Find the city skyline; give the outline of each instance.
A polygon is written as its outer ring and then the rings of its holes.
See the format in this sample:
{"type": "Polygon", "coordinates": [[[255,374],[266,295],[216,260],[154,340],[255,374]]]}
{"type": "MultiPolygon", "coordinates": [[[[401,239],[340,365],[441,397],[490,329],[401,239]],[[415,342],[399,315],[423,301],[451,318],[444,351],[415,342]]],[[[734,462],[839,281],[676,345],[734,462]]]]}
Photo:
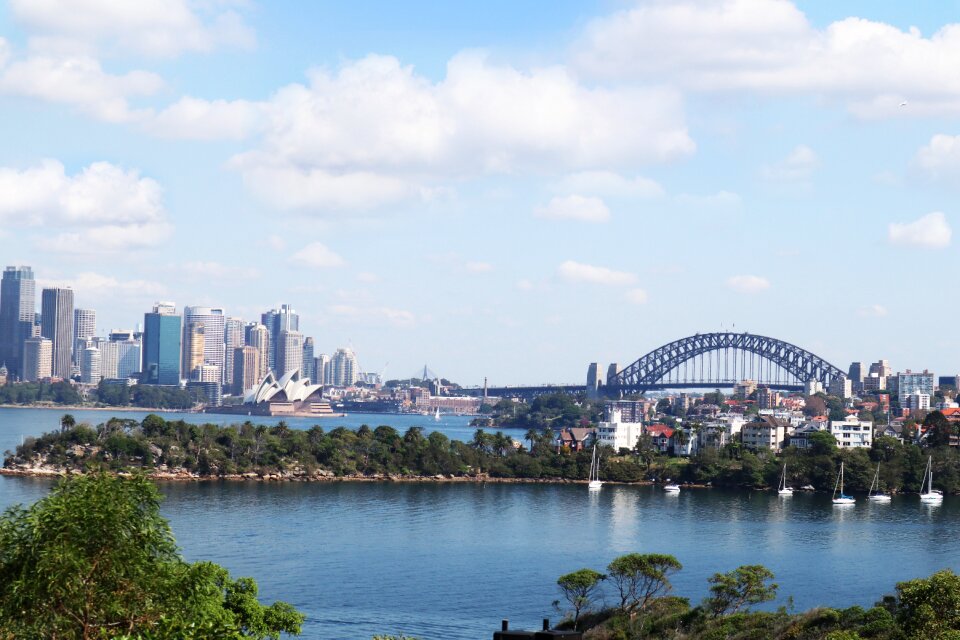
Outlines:
{"type": "Polygon", "coordinates": [[[96,309],[98,331],[133,327],[156,300],[216,309],[249,322],[285,300],[295,307],[318,353],[353,344],[365,369],[401,377],[427,363],[439,374],[467,385],[582,381],[588,362],[625,364],[674,339],[720,328],[777,337],[817,353],[836,365],[887,358],[895,368],[953,374],[960,368],[948,289],[931,275],[952,272],[958,150],[955,20],[947,3],[729,1],[703,2],[556,2],[549,10],[503,2],[440,9],[427,2],[357,8],[335,5],[142,3],[142,22],[91,2],[83,22],[58,4],[12,1],[0,13],[0,127],[9,143],[0,152],[0,253],[6,265],[31,265],[37,277],[36,304],[43,288],[72,287],[75,309],[96,309]]]}

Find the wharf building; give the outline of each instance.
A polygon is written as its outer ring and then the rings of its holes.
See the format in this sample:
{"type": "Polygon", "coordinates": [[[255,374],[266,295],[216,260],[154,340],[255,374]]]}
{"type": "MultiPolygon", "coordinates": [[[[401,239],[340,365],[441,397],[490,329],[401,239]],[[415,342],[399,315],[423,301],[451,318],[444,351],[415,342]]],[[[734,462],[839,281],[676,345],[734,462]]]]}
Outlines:
{"type": "Polygon", "coordinates": [[[52,374],[52,365],[53,349],[51,340],[41,336],[36,336],[25,339],[23,344],[22,365],[22,379],[28,382],[35,382],[51,378],[52,374]]]}
{"type": "Polygon", "coordinates": [[[72,290],[68,288],[46,288],[42,290],[41,303],[41,335],[51,340],[52,346],[52,376],[64,379],[70,379],[72,371],[72,347],[74,332],[73,324],[74,308],[74,295],[72,290]]]}
{"type": "Polygon", "coordinates": [[[9,266],[4,270],[0,284],[0,364],[5,364],[10,378],[15,379],[24,378],[23,361],[24,341],[33,336],[33,329],[35,322],[35,282],[32,268],[28,266],[9,266]]]}
{"type": "Polygon", "coordinates": [[[181,334],[182,318],[176,314],[175,304],[158,302],[153,308],[153,312],[145,314],[144,323],[143,352],[143,380],[144,384],[165,385],[180,385],[181,334]]]}

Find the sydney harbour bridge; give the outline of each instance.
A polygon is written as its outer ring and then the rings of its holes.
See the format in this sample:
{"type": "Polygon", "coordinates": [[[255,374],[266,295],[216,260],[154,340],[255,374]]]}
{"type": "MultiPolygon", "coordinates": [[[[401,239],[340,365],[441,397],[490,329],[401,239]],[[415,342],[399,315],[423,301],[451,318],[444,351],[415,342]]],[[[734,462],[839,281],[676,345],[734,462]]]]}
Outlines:
{"type": "Polygon", "coordinates": [[[670,389],[729,388],[745,378],[778,390],[802,390],[808,381],[817,381],[826,389],[834,379],[847,376],[844,372],[812,352],[778,339],[746,333],[721,332],[699,334],[679,339],[659,347],[622,368],[614,363],[607,367],[605,377],[597,363],[590,364],[585,385],[553,385],[474,388],[465,391],[472,394],[483,393],[495,397],[528,397],[557,392],[598,394],[613,397],[670,389]]]}

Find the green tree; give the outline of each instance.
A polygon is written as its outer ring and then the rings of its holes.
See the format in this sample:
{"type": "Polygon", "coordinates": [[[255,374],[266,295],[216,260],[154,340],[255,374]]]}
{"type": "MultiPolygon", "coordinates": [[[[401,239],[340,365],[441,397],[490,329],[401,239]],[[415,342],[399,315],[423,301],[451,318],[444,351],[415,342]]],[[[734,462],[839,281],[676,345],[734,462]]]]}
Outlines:
{"type": "Polygon", "coordinates": [[[257,586],[250,578],[231,579],[225,569],[209,562],[187,563],[181,558],[167,521],[159,515],[160,495],[155,486],[143,477],[125,478],[97,474],[64,479],[47,496],[28,508],[13,506],[0,517],[0,637],[80,639],[123,636],[164,640],[184,637],[196,640],[278,638],[282,632],[298,634],[305,617],[286,603],[278,602],[266,607],[257,601],[257,586]]]}
{"type": "Polygon", "coordinates": [[[774,574],[768,569],[760,565],[745,565],[725,574],[716,573],[709,579],[711,596],[706,601],[707,608],[717,617],[730,613],[737,613],[742,607],[773,600],[779,585],[768,582],[774,578],[774,574]]]}
{"type": "Polygon", "coordinates": [[[632,553],[615,558],[607,567],[609,578],[617,588],[620,598],[620,608],[623,613],[633,616],[637,611],[645,609],[652,599],[669,593],[672,588],[669,578],[670,574],[680,570],[683,566],[674,556],[663,554],[644,554],[632,553]]]}
{"type": "Polygon", "coordinates": [[[601,582],[607,577],[602,574],[589,568],[585,568],[561,576],[557,581],[563,596],[573,609],[573,627],[576,628],[580,615],[583,611],[588,610],[601,586],[601,582]]]}
{"type": "Polygon", "coordinates": [[[905,637],[910,640],[921,640],[954,639],[960,637],[960,577],[948,569],[937,572],[930,577],[897,583],[897,617],[905,637]]]}

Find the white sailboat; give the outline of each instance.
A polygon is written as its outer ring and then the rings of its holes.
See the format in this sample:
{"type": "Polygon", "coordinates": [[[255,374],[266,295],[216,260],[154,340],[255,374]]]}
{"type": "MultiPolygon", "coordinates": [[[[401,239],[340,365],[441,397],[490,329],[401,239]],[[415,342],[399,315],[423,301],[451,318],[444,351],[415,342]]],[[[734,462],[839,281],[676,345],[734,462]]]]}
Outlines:
{"type": "Polygon", "coordinates": [[[880,464],[878,461],[876,472],[868,494],[868,500],[880,503],[889,503],[891,500],[891,496],[880,491],[879,488],[879,474],[880,464]]]}
{"type": "Polygon", "coordinates": [[[793,488],[786,486],[786,464],[784,464],[780,482],[778,486],[778,495],[783,496],[793,496],[793,488]]]}
{"type": "Polygon", "coordinates": [[[603,483],[599,479],[599,461],[596,444],[594,445],[590,470],[588,484],[588,489],[592,491],[601,489],[603,483]]]}
{"type": "Polygon", "coordinates": [[[844,494],[843,489],[843,475],[844,469],[843,462],[841,462],[840,470],[832,499],[832,503],[835,505],[851,505],[855,503],[855,499],[851,496],[844,494]]]}
{"type": "Polygon", "coordinates": [[[928,456],[928,463],[925,471],[925,475],[921,487],[920,498],[922,503],[931,504],[938,504],[942,502],[943,498],[942,492],[933,488],[932,456],[928,456]],[[926,485],[926,491],[923,490],[926,485]]]}
{"type": "Polygon", "coordinates": [[[440,410],[437,406],[434,417],[435,421],[440,421],[440,410]]]}

